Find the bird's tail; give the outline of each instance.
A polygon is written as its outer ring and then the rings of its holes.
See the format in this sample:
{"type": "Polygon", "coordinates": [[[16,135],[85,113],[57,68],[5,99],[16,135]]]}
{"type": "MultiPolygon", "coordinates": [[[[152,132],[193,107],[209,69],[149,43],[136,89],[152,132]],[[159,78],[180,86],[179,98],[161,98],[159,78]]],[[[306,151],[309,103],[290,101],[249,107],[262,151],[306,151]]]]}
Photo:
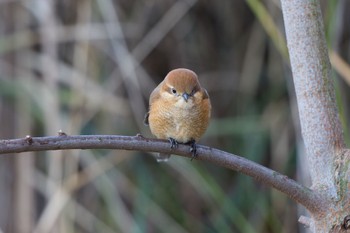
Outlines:
{"type": "Polygon", "coordinates": [[[157,153],[155,157],[156,157],[157,162],[167,162],[169,159],[171,155],[172,154],[157,153]]]}

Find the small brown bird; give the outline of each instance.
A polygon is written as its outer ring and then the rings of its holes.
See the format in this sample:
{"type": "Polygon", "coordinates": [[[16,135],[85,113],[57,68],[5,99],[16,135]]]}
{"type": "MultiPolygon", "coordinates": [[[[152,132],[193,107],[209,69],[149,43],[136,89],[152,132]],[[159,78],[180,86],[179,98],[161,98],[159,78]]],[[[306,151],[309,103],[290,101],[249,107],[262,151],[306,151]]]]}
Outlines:
{"type": "MultiPolygon", "coordinates": [[[[160,139],[168,139],[171,144],[171,148],[176,148],[178,143],[185,143],[191,145],[191,151],[194,158],[196,155],[196,143],[205,132],[208,126],[211,112],[211,105],[208,93],[205,89],[201,87],[196,74],[189,69],[179,68],[169,72],[165,78],[153,91],[150,96],[149,103],[150,107],[148,112],[145,117],[145,124],[149,125],[153,135],[160,139]]],[[[159,154],[156,161],[167,161],[171,155],[165,154],[159,154]]]]}

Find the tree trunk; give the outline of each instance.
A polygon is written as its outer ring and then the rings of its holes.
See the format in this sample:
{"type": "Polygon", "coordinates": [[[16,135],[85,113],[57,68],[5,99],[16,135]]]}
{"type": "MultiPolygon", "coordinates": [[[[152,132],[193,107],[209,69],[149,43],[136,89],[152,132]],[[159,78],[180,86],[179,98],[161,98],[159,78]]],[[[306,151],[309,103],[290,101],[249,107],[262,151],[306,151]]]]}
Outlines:
{"type": "Polygon", "coordinates": [[[325,38],[322,18],[319,1],[315,0],[282,0],[282,7],[286,31],[287,41],[296,93],[301,124],[302,134],[307,152],[307,159],[309,166],[312,183],[312,188],[314,192],[319,193],[324,201],[324,207],[311,213],[310,227],[313,232],[336,232],[345,231],[344,219],[350,212],[350,208],[348,187],[349,173],[347,161],[349,154],[345,148],[341,124],[339,118],[336,104],[335,95],[331,70],[325,38]]]}

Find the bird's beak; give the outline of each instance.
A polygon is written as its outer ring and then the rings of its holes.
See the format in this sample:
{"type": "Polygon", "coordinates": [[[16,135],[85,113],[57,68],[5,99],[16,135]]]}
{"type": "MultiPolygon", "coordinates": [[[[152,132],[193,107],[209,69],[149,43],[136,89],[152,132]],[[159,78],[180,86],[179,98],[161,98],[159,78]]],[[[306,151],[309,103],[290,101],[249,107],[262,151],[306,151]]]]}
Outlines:
{"type": "Polygon", "coordinates": [[[186,102],[187,102],[190,96],[189,97],[189,93],[188,95],[185,91],[185,93],[183,93],[182,97],[184,98],[186,102]]]}

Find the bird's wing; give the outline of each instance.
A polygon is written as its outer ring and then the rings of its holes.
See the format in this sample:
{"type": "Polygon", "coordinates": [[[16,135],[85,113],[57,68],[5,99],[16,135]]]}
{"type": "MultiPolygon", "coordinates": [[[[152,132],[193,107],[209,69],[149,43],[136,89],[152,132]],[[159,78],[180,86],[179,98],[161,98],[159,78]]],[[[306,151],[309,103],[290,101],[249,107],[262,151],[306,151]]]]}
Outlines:
{"type": "MultiPolygon", "coordinates": [[[[152,104],[153,103],[158,99],[159,99],[160,95],[159,93],[161,86],[163,82],[161,82],[152,92],[149,99],[149,108],[152,104]]],[[[149,112],[147,112],[144,117],[144,124],[148,126],[149,124],[149,112]]]]}
{"type": "Polygon", "coordinates": [[[202,88],[203,98],[204,99],[209,99],[209,95],[206,89],[204,88],[202,88]]]}
{"type": "Polygon", "coordinates": [[[143,121],[146,126],[150,125],[149,124],[149,112],[147,112],[144,117],[144,121],[143,121]]]}
{"type": "Polygon", "coordinates": [[[150,96],[149,103],[149,105],[152,105],[152,103],[155,103],[153,102],[160,98],[160,91],[161,87],[163,84],[163,82],[161,82],[152,92],[150,96]]]}

